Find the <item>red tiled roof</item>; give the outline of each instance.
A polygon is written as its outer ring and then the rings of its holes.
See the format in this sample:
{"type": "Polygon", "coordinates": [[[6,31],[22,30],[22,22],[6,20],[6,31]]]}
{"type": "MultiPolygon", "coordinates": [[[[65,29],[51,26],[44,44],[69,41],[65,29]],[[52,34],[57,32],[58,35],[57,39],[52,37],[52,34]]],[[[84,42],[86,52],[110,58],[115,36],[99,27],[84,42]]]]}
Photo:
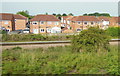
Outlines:
{"type": "Polygon", "coordinates": [[[110,17],[99,16],[101,17],[96,17],[101,21],[102,20],[109,21],[110,17]]]}
{"type": "Polygon", "coordinates": [[[75,21],[100,21],[94,16],[75,16],[70,20],[75,21]]]}
{"type": "Polygon", "coordinates": [[[26,16],[16,14],[15,16],[14,14],[14,19],[27,19],[27,17],[24,17],[26,16]]]}
{"type": "Polygon", "coordinates": [[[24,16],[20,15],[16,15],[8,13],[0,13],[0,19],[3,20],[8,20],[21,19],[28,19],[24,16]]]}
{"type": "Polygon", "coordinates": [[[112,20],[113,18],[116,22],[120,22],[120,17],[112,17],[112,20]]]}
{"type": "Polygon", "coordinates": [[[55,15],[36,15],[35,17],[30,20],[31,21],[61,21],[54,16],[55,15]]]}
{"type": "Polygon", "coordinates": [[[0,20],[12,20],[13,18],[13,14],[5,13],[0,13],[0,20]]]}

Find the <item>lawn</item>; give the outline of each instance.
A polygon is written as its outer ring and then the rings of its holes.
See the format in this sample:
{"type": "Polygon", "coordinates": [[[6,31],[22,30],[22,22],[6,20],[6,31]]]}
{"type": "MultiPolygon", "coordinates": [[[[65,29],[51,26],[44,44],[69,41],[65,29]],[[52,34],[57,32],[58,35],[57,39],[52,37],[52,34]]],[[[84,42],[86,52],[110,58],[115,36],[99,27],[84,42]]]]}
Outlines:
{"type": "Polygon", "coordinates": [[[79,53],[81,52],[73,52],[75,51],[71,50],[71,46],[60,46],[58,47],[41,48],[31,49],[25,49],[18,47],[17,47],[10,49],[3,50],[2,57],[3,57],[2,62],[2,73],[5,74],[120,74],[118,71],[118,47],[116,46],[110,46],[110,50],[109,52],[105,51],[97,52],[85,52],[79,53]]]}

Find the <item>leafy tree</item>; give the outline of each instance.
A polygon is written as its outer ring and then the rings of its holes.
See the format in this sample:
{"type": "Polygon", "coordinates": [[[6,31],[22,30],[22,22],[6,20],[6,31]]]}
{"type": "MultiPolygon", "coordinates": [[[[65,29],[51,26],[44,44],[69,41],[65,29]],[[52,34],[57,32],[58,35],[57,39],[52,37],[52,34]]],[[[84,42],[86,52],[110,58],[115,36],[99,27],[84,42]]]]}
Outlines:
{"type": "Polygon", "coordinates": [[[112,37],[115,37],[120,38],[120,27],[108,27],[110,28],[106,29],[106,33],[112,37]]]}
{"type": "Polygon", "coordinates": [[[110,14],[106,13],[100,13],[97,12],[88,14],[87,13],[85,14],[82,15],[84,16],[105,16],[110,17],[110,14]]]}
{"type": "Polygon", "coordinates": [[[96,27],[91,27],[87,30],[83,30],[83,31],[79,33],[79,35],[74,36],[72,40],[72,46],[74,51],[80,52],[87,51],[87,52],[96,51],[96,52],[104,50],[108,50],[109,38],[109,37],[105,32],[105,31],[96,27]]]}
{"type": "Polygon", "coordinates": [[[87,16],[86,12],[84,15],[83,13],[83,16],[87,16]]]}
{"type": "Polygon", "coordinates": [[[59,17],[63,16],[60,14],[55,15],[58,17],[59,17]]]}
{"type": "Polygon", "coordinates": [[[20,14],[26,17],[30,18],[29,12],[26,10],[24,11],[20,11],[16,13],[19,14],[20,14]]]}
{"type": "Polygon", "coordinates": [[[67,14],[70,16],[75,16],[71,13],[67,14]]]}
{"type": "Polygon", "coordinates": [[[56,16],[56,14],[54,12],[52,15],[56,16]]]}
{"type": "Polygon", "coordinates": [[[46,15],[48,15],[47,11],[45,14],[46,15]]]}
{"type": "Polygon", "coordinates": [[[62,17],[63,16],[67,16],[67,14],[63,13],[62,17]]]}

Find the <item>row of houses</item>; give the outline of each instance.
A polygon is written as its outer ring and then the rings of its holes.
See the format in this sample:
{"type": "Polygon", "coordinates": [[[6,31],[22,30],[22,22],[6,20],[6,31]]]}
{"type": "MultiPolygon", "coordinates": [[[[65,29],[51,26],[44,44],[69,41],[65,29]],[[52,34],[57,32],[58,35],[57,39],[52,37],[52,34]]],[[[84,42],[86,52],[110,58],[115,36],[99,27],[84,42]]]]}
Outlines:
{"type": "MultiPolygon", "coordinates": [[[[65,16],[61,17],[61,20],[60,20],[56,17],[53,15],[36,15],[35,17],[30,20],[29,21],[30,26],[29,30],[30,28],[30,33],[38,34],[39,33],[72,33],[79,32],[83,30],[88,29],[90,27],[99,27],[101,29],[107,29],[109,27],[118,27],[120,26],[120,22],[119,17],[107,17],[99,16],[101,17],[89,16],[65,16]]],[[[1,13],[0,16],[1,17],[0,24],[1,28],[5,28],[9,31],[20,30],[20,29],[22,30],[27,28],[26,25],[28,22],[28,18],[25,17],[21,15],[10,14],[6,13],[1,13]]]]}

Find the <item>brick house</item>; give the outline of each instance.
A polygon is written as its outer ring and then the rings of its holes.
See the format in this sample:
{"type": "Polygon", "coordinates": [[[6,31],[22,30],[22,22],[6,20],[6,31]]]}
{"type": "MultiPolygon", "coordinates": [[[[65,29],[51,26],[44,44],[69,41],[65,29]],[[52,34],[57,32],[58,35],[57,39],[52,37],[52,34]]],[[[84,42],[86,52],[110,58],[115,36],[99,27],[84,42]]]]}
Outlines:
{"type": "Polygon", "coordinates": [[[56,16],[50,15],[36,15],[35,17],[30,20],[30,32],[35,34],[42,33],[60,33],[61,31],[61,26],[60,22],[61,24],[60,20],[55,17],[56,16]]]}
{"type": "Polygon", "coordinates": [[[120,17],[112,17],[110,20],[110,27],[120,27],[120,17]]]}
{"type": "MultiPolygon", "coordinates": [[[[66,27],[70,30],[71,29],[75,34],[75,32],[79,32],[90,27],[94,27],[92,26],[96,27],[94,26],[98,27],[97,26],[99,27],[99,19],[94,16],[72,16],[74,17],[70,17],[69,20],[67,17],[68,21],[67,19],[68,23],[66,27]]],[[[63,32],[64,32],[64,31],[63,30],[63,32]]]]}
{"type": "Polygon", "coordinates": [[[3,28],[8,29],[6,30],[10,32],[11,31],[22,29],[25,29],[26,27],[27,18],[21,15],[16,15],[8,13],[0,13],[0,27],[3,28]]]}
{"type": "Polygon", "coordinates": [[[111,17],[107,17],[101,16],[96,18],[100,19],[99,20],[100,25],[99,28],[103,29],[107,29],[109,26],[111,22],[109,21],[111,21],[111,17]]]}

